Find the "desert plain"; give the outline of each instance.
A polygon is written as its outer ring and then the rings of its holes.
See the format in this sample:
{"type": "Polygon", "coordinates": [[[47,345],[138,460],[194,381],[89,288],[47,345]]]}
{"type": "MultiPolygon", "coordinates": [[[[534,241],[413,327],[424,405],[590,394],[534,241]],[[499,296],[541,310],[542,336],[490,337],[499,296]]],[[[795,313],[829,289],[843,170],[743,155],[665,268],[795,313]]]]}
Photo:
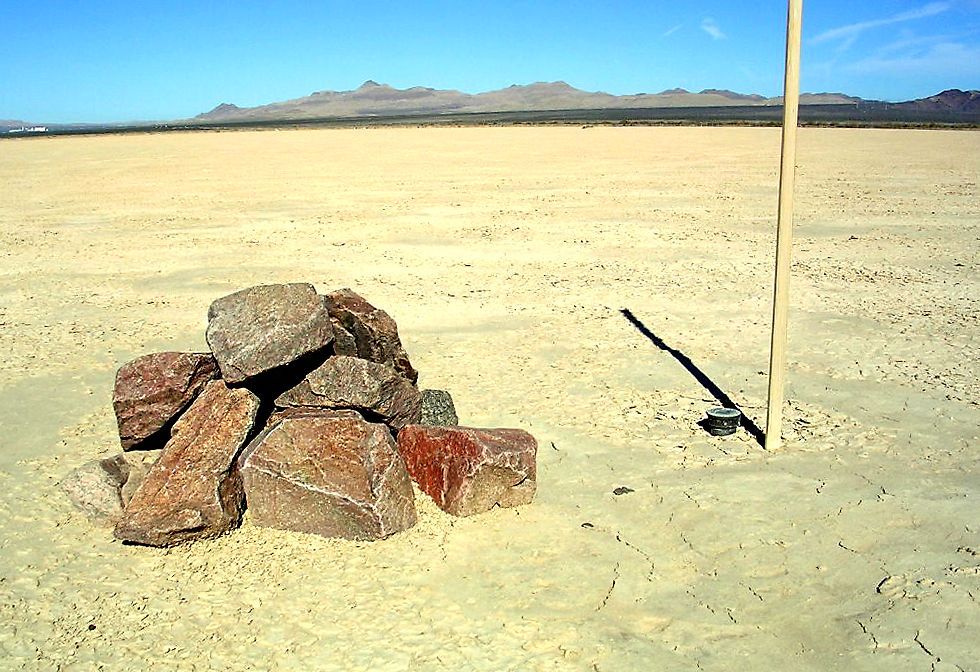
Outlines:
{"type": "Polygon", "coordinates": [[[980,670],[980,273],[980,132],[802,128],[799,139],[795,237],[783,446],[770,454],[744,428],[732,437],[711,437],[697,424],[716,401],[692,370],[713,382],[761,428],[765,418],[779,142],[776,128],[488,127],[322,129],[36,138],[0,141],[0,668],[15,670],[780,670],[980,670]],[[378,543],[340,541],[244,525],[224,537],[163,550],[122,544],[71,507],[57,483],[81,463],[120,451],[110,399],[116,368],[138,355],[161,350],[203,351],[207,306],[216,298],[253,284],[308,281],[323,291],[350,286],[395,317],[422,386],[451,391],[463,425],[528,429],[538,440],[538,494],[532,505],[455,519],[418,494],[419,525],[378,543]]]}

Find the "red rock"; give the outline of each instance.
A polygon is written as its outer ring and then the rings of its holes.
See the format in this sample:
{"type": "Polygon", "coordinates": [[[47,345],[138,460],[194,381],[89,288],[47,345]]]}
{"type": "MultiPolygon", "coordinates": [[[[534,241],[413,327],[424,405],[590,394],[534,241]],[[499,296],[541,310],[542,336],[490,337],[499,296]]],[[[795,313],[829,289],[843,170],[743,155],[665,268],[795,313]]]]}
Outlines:
{"type": "MultiPolygon", "coordinates": [[[[357,356],[377,363],[388,364],[413,383],[417,382],[418,373],[412,366],[400,340],[396,323],[386,312],[373,306],[353,290],[344,288],[322,296],[324,303],[332,319],[339,323],[354,339],[357,356]]],[[[341,348],[345,351],[336,353],[342,355],[351,354],[348,346],[341,348]]]]}
{"type": "Polygon", "coordinates": [[[142,443],[165,427],[190,404],[207,382],[215,378],[218,372],[217,363],[209,353],[199,353],[164,352],[146,355],[124,364],[117,373],[114,387],[113,402],[121,443],[124,450],[132,450],[140,447],[142,443]]]}
{"type": "Polygon", "coordinates": [[[320,409],[319,416],[311,411],[285,418],[256,437],[243,452],[238,462],[244,485],[250,518],[256,525],[342,538],[368,540],[380,539],[415,525],[416,515],[413,489],[403,461],[386,426],[320,409]]]}
{"type": "Polygon", "coordinates": [[[322,349],[333,341],[333,330],[327,311],[312,285],[304,283],[255,286],[218,299],[211,304],[208,314],[207,341],[220,367],[222,378],[228,383],[238,383],[294,362],[306,355],[322,349]]]}
{"type": "Polygon", "coordinates": [[[234,468],[236,457],[252,429],[259,407],[259,399],[246,388],[228,388],[222,380],[211,381],[173,427],[172,436],[127,505],[114,533],[121,540],[155,546],[167,546],[184,541],[217,535],[239,525],[244,502],[240,473],[234,468]]]}
{"type": "Polygon", "coordinates": [[[536,441],[529,433],[518,429],[483,429],[410,425],[398,432],[398,450],[402,455],[412,479],[444,510],[457,516],[466,516],[490,510],[495,506],[509,507],[529,503],[533,498],[536,488],[536,441]]]}
{"type": "Polygon", "coordinates": [[[395,429],[421,421],[421,395],[415,386],[389,366],[368,361],[360,358],[338,356],[329,358],[325,363],[310,373],[298,385],[279,396],[274,402],[277,407],[303,406],[339,409],[344,408],[362,411],[370,417],[376,416],[395,429]]]}

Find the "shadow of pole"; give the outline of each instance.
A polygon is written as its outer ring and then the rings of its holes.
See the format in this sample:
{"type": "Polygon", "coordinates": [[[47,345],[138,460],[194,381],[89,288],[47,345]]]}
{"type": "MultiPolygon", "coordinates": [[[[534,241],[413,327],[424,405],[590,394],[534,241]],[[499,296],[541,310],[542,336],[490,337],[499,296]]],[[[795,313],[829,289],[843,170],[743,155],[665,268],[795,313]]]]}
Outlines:
{"type": "Polygon", "coordinates": [[[659,337],[651,331],[628,309],[624,308],[620,312],[637,330],[651,341],[655,346],[671,355],[724,407],[739,410],[741,414],[740,425],[753,436],[760,445],[765,446],[765,436],[763,431],[744,413],[738,407],[732,399],[720,388],[697,366],[684,353],[669,346],[659,337]]]}

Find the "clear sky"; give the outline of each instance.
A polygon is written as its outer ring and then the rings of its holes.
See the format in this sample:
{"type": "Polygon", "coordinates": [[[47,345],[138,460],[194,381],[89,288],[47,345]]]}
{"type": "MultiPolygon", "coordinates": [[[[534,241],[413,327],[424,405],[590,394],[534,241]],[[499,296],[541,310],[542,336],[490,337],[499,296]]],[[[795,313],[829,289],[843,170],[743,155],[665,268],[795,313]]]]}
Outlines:
{"type": "MultiPolygon", "coordinates": [[[[401,88],[418,85],[478,92],[538,81],[564,80],[579,89],[624,94],[682,87],[691,90],[715,88],[781,96],[786,14],[786,0],[613,1],[593,0],[381,1],[207,0],[146,2],[142,0],[0,0],[0,118],[40,122],[163,120],[193,116],[225,101],[245,107],[303,96],[317,90],[350,90],[369,78],[401,88]]],[[[803,91],[838,91],[867,98],[904,100],[931,95],[947,88],[980,89],[980,0],[804,0],[803,91]]]]}

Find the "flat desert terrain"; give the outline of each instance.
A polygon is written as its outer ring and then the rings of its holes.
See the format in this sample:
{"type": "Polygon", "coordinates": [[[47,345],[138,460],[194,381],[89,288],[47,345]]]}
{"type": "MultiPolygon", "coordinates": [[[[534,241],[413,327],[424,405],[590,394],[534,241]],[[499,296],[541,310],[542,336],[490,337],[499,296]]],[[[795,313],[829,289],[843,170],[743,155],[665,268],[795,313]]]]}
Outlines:
{"type": "Polygon", "coordinates": [[[744,428],[732,437],[710,437],[697,424],[716,400],[692,372],[696,368],[762,426],[765,416],[779,140],[776,128],[507,127],[304,130],[20,139],[0,142],[0,668],[36,670],[739,670],[980,670],[980,273],[980,132],[808,129],[801,131],[783,447],[768,454],[744,428]],[[525,428],[538,438],[538,495],[532,505],[457,520],[420,495],[420,524],[383,542],[357,543],[244,526],[222,538],[167,550],[122,545],[75,510],[58,489],[58,481],[83,462],[120,451],[110,399],[116,368],[138,355],[164,350],[205,350],[206,313],[212,300],[248,285],[307,280],[323,291],[350,286],[395,317],[422,386],[451,390],[463,425],[525,428]]]}

